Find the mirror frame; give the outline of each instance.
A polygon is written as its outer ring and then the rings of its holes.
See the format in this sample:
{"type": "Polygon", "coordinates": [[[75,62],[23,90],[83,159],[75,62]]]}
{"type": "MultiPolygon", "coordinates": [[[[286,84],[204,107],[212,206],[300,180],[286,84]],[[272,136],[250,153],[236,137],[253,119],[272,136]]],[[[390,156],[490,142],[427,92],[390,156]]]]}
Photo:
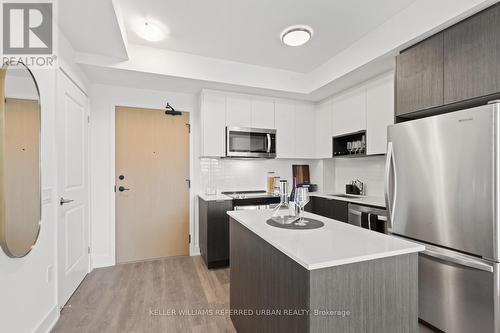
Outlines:
{"type": "Polygon", "coordinates": [[[39,158],[38,162],[39,178],[38,190],[40,195],[39,210],[39,218],[37,231],[33,243],[29,249],[24,255],[19,256],[14,254],[9,250],[5,228],[6,222],[5,212],[4,181],[4,143],[3,139],[0,135],[0,246],[6,255],[11,258],[22,258],[27,256],[33,249],[37,243],[40,235],[42,222],[42,137],[42,133],[41,98],[38,83],[31,70],[22,61],[8,61],[4,63],[0,69],[0,128],[2,132],[5,127],[5,81],[9,67],[14,66],[22,66],[29,74],[34,84],[38,98],[38,106],[40,114],[39,129],[38,138],[39,136],[39,158]]]}

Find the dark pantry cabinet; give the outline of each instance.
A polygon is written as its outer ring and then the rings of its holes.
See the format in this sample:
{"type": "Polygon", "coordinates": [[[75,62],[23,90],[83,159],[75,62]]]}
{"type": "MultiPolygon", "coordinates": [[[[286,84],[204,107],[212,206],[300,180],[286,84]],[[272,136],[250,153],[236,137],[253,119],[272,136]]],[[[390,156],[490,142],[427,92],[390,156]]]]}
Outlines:
{"type": "Polygon", "coordinates": [[[401,52],[396,59],[396,116],[411,118],[477,106],[500,97],[500,28],[500,5],[495,5],[460,22],[401,52]]]}
{"type": "Polygon", "coordinates": [[[229,217],[226,213],[234,208],[231,200],[215,201],[206,201],[199,197],[199,244],[202,257],[208,268],[225,267],[229,265],[229,217]]]}

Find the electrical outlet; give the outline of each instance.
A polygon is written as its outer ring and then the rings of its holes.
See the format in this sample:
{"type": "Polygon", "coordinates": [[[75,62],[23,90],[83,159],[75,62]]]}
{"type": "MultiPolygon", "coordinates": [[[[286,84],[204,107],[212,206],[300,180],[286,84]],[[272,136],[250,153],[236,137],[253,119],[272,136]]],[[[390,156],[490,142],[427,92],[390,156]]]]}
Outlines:
{"type": "Polygon", "coordinates": [[[53,279],[53,266],[48,266],[47,269],[47,282],[50,283],[53,279]]]}

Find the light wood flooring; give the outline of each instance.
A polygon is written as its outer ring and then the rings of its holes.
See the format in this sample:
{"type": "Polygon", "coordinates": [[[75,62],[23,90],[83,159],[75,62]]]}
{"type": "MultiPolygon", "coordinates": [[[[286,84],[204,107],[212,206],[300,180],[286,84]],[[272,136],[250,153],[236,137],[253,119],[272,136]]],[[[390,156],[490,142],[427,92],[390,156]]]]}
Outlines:
{"type": "MultiPolygon", "coordinates": [[[[208,270],[200,257],[174,257],[150,261],[119,265],[112,267],[95,269],[87,276],[61,312],[61,316],[52,333],[77,333],[81,332],[96,333],[118,332],[123,333],[135,332],[139,333],[178,332],[208,333],[213,332],[235,332],[229,316],[218,313],[229,308],[229,269],[208,270]],[[179,315],[179,310],[205,310],[207,315],[179,315]],[[176,310],[177,315],[171,315],[169,311],[176,310]]],[[[432,332],[421,325],[420,333],[432,332]]]]}
{"type": "Polygon", "coordinates": [[[229,269],[208,270],[200,257],[173,257],[152,261],[124,264],[112,267],[95,269],[87,276],[62,311],[61,316],[53,331],[63,333],[89,332],[93,333],[118,332],[194,332],[236,332],[228,315],[215,314],[215,310],[229,309],[229,269]],[[178,314],[180,310],[203,310],[212,311],[214,315],[170,315],[169,310],[176,310],[178,314]]]}

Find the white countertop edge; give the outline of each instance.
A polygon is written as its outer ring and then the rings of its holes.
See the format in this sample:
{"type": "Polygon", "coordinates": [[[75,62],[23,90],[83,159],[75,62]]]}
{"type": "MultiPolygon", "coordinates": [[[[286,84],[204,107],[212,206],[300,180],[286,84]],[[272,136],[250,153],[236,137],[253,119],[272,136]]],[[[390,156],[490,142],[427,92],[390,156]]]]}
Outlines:
{"type": "MultiPolygon", "coordinates": [[[[263,234],[252,229],[244,222],[240,219],[234,216],[233,211],[228,211],[227,214],[232,218],[255,234],[299,264],[310,271],[319,269],[332,267],[372,260],[386,258],[401,255],[415,253],[425,251],[425,246],[407,241],[406,242],[414,246],[405,249],[380,253],[372,255],[353,257],[346,259],[341,259],[312,264],[308,264],[298,258],[285,249],[278,245],[263,234]]],[[[295,232],[291,230],[283,230],[287,231],[295,232]]],[[[399,241],[403,239],[398,237],[399,241]]]]}
{"type": "Polygon", "coordinates": [[[386,252],[382,254],[373,255],[356,257],[351,258],[342,260],[335,260],[330,262],[326,262],[317,264],[308,265],[307,268],[304,264],[300,264],[309,270],[313,270],[332,267],[343,265],[373,260],[387,258],[402,255],[421,252],[425,250],[425,246],[420,245],[413,248],[404,249],[404,250],[386,252]]]}
{"type": "Polygon", "coordinates": [[[205,201],[227,201],[232,200],[232,198],[228,196],[221,194],[210,195],[202,193],[198,193],[198,196],[205,201]]]}

